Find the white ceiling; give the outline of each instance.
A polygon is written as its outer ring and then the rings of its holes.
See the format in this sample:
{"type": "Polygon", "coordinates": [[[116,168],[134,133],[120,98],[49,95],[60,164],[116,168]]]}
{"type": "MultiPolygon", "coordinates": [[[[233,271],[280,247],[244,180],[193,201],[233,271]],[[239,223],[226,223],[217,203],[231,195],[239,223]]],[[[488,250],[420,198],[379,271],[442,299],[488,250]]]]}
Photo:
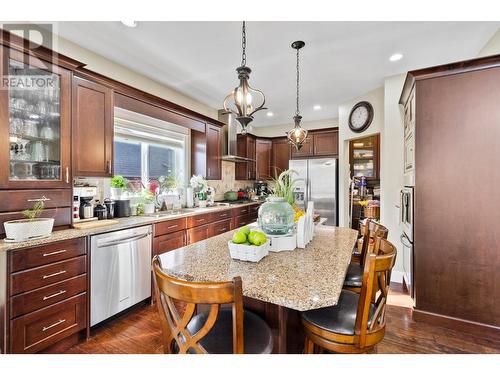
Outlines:
{"type": "MultiPolygon", "coordinates": [[[[337,117],[339,104],[382,85],[384,77],[416,69],[475,57],[500,26],[498,22],[247,22],[247,65],[252,68],[250,84],[266,93],[267,105],[275,116],[267,117],[264,111],[255,114],[254,126],[291,123],[295,108],[295,52],[289,45],[296,40],[303,40],[307,44],[301,51],[301,112],[304,122],[337,117]],[[397,51],[405,56],[399,62],[389,62],[388,57],[397,51]],[[323,108],[318,111],[312,110],[316,103],[323,108]]],[[[59,22],[58,33],[63,37],[163,84],[167,85],[214,108],[221,108],[223,99],[237,84],[236,68],[241,63],[241,22],[139,22],[137,28],[129,28],[118,22],[59,22]]]]}

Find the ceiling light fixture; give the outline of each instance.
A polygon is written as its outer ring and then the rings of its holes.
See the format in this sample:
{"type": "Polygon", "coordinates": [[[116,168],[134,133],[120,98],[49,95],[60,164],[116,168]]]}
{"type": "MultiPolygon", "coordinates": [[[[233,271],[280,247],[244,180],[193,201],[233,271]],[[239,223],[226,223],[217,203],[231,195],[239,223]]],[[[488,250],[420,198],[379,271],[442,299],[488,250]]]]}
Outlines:
{"type": "Polygon", "coordinates": [[[274,115],[274,113],[269,111],[269,113],[268,111],[266,115],[268,116],[266,117],[273,117],[274,115]]]}
{"type": "Polygon", "coordinates": [[[137,25],[137,21],[121,21],[122,24],[128,27],[135,28],[137,25]]]}
{"type": "Polygon", "coordinates": [[[403,57],[404,56],[400,53],[396,53],[392,55],[391,55],[389,59],[392,62],[398,61],[402,59],[403,57]]]}
{"type": "Polygon", "coordinates": [[[258,111],[268,109],[264,107],[265,103],[265,97],[262,91],[250,87],[248,82],[251,69],[246,66],[246,32],[245,21],[243,21],[242,32],[242,59],[241,66],[236,69],[240,83],[232,92],[225,97],[223,105],[225,112],[232,113],[236,116],[236,120],[242,125],[242,134],[246,134],[248,125],[253,119],[253,115],[258,111]],[[260,96],[261,101],[260,105],[256,106],[255,96],[260,96]]]}
{"type": "Polygon", "coordinates": [[[286,133],[288,141],[299,151],[307,138],[308,131],[300,126],[300,124],[302,117],[299,110],[299,71],[299,50],[305,46],[305,43],[302,41],[294,41],[291,46],[292,48],[296,49],[296,109],[295,116],[293,117],[295,125],[293,128],[286,133]]]}
{"type": "Polygon", "coordinates": [[[318,111],[316,110],[321,110],[322,106],[321,108],[321,105],[314,105],[313,108],[313,110],[318,111]]]}

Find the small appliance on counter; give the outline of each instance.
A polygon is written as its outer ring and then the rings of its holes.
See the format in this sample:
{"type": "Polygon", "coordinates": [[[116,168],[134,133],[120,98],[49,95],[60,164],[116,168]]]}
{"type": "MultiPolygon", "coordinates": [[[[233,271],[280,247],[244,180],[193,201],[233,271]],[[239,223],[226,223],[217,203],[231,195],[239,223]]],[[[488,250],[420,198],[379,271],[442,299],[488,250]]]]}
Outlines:
{"type": "Polygon", "coordinates": [[[94,217],[94,213],[92,201],[97,195],[97,187],[88,186],[90,187],[73,187],[73,223],[85,221],[95,220],[98,219],[94,217]]]}
{"type": "Polygon", "coordinates": [[[115,202],[114,213],[114,217],[117,218],[127,217],[131,216],[131,208],[130,199],[118,199],[113,202],[115,202]]]}
{"type": "Polygon", "coordinates": [[[104,201],[104,205],[106,206],[107,212],[107,219],[113,219],[114,217],[115,205],[115,201],[110,199],[111,198],[106,198],[104,201]]]}
{"type": "Polygon", "coordinates": [[[265,196],[269,194],[268,186],[267,182],[259,181],[254,183],[254,188],[257,196],[265,196]]]}
{"type": "Polygon", "coordinates": [[[96,200],[96,204],[94,208],[94,216],[99,220],[103,220],[107,219],[107,209],[105,205],[101,204],[99,200],[96,200]]]}

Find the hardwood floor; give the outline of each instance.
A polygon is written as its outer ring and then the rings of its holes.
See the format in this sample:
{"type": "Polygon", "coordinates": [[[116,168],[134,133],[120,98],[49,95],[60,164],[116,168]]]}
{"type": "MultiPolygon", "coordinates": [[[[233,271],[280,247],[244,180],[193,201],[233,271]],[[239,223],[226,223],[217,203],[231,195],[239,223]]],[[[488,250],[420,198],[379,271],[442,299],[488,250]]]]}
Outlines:
{"type": "MultiPolygon", "coordinates": [[[[410,308],[406,307],[411,300],[403,293],[398,286],[391,286],[390,296],[386,314],[387,326],[385,338],[377,347],[377,354],[418,354],[461,353],[500,353],[500,340],[485,338],[480,335],[469,334],[412,320],[410,308]]],[[[156,307],[145,304],[137,307],[123,315],[93,330],[91,338],[69,349],[66,353],[71,354],[154,354],[163,352],[160,335],[160,328],[158,320],[156,307]]]]}

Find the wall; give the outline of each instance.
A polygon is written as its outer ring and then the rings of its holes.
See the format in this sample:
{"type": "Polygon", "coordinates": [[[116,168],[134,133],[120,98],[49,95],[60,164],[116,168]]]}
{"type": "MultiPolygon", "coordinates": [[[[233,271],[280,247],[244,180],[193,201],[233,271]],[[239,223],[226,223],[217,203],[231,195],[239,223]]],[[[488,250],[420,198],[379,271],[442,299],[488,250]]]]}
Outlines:
{"type": "Polygon", "coordinates": [[[175,90],[144,76],[106,58],[82,47],[64,38],[58,37],[54,47],[55,51],[86,64],[86,68],[93,71],[159,97],[197,112],[212,118],[217,119],[217,110],[206,105],[175,90]]]}
{"type": "Polygon", "coordinates": [[[222,161],[222,180],[207,180],[208,185],[215,189],[215,200],[224,200],[224,193],[231,190],[236,191],[241,188],[251,187],[253,188],[254,181],[245,181],[235,180],[235,163],[227,161],[222,161]]]}
{"type": "MultiPolygon", "coordinates": [[[[279,124],[263,127],[252,127],[251,133],[257,136],[264,137],[278,137],[285,136],[288,131],[294,126],[293,122],[285,124],[279,124]]],[[[335,118],[316,121],[305,121],[300,124],[307,130],[316,129],[329,128],[338,126],[338,120],[339,119],[335,118]]]]}
{"type": "Polygon", "coordinates": [[[497,31],[481,50],[478,54],[478,57],[482,57],[491,55],[500,54],[500,27],[497,31]]]}
{"type": "MultiPolygon", "coordinates": [[[[349,156],[349,141],[352,140],[383,132],[384,124],[384,90],[382,86],[363,95],[340,104],[339,109],[339,226],[348,226],[349,220],[349,187],[350,179],[349,156]],[[369,128],[362,133],[356,133],[351,131],[348,125],[348,117],[353,106],[360,101],[367,101],[372,104],[374,111],[374,118],[369,128]]],[[[384,148],[384,140],[381,134],[380,148],[384,148]]],[[[382,190],[384,181],[381,181],[381,188],[382,190]]]]}

